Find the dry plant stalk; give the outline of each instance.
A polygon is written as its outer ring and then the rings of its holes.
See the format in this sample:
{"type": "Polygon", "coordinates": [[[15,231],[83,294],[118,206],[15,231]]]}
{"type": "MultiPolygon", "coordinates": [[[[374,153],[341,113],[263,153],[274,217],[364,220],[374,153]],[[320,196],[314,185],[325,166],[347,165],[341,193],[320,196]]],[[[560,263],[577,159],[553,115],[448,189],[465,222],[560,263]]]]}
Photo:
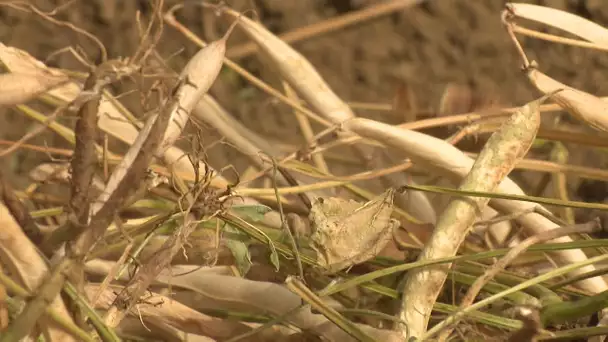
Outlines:
{"type": "MultiPolygon", "coordinates": [[[[209,89],[219,74],[223,63],[226,46],[226,42],[238,20],[238,18],[230,27],[222,38],[201,49],[187,64],[182,71],[169,112],[166,119],[168,124],[163,135],[163,139],[154,151],[155,155],[163,155],[165,150],[175,142],[184,128],[194,107],[201,98],[209,89]]],[[[140,268],[119,296],[115,304],[107,311],[105,322],[111,327],[116,327],[127,314],[136,304],[152,282],[163,269],[168,267],[173,257],[177,254],[196,227],[198,222],[190,211],[200,195],[207,191],[208,184],[202,183],[201,188],[197,189],[194,197],[189,197],[188,209],[184,212],[183,223],[165,243],[158,254],[153,257],[144,265],[140,268]]],[[[130,165],[128,164],[129,154],[139,141],[145,139],[149,140],[148,136],[144,134],[143,139],[138,138],[123,160],[128,162],[121,169],[122,162],[112,175],[104,196],[105,201],[101,200],[96,203],[107,203],[112,193],[111,185],[118,184],[122,181],[120,172],[126,174],[130,165]]],[[[204,201],[213,201],[212,196],[200,198],[204,201]]],[[[201,212],[204,217],[214,212],[201,212]]],[[[207,176],[211,172],[205,167],[204,172],[207,176]]],[[[146,134],[146,126],[141,132],[146,134]]],[[[208,207],[212,207],[210,202],[208,207]]]]}
{"type": "MultiPolygon", "coordinates": [[[[498,186],[511,171],[518,160],[524,157],[533,142],[540,124],[539,106],[547,96],[524,106],[507,120],[496,133],[492,135],[480,153],[472,168],[460,185],[459,190],[494,192],[498,186]]],[[[442,290],[447,275],[445,266],[418,269],[407,272],[399,318],[406,323],[408,330],[399,323],[398,327],[405,339],[409,335],[419,337],[425,334],[434,303],[442,290]]],[[[440,216],[432,235],[419,256],[419,261],[454,256],[475,221],[489,201],[489,198],[454,197],[440,216]]]]}
{"type": "MultiPolygon", "coordinates": [[[[96,158],[94,136],[96,125],[95,121],[103,86],[109,83],[108,79],[94,73],[85,87],[85,92],[92,92],[92,97],[86,100],[81,112],[80,124],[76,132],[76,140],[81,142],[79,154],[75,154],[72,163],[76,170],[72,199],[81,201],[71,202],[76,218],[67,222],[68,230],[83,232],[75,240],[68,245],[68,254],[54,268],[47,282],[43,284],[19,316],[13,321],[6,334],[7,338],[20,338],[29,332],[46,306],[46,298],[54,298],[60,291],[70,270],[74,274],[80,270],[85,257],[89,251],[103,235],[113,219],[116,212],[138,189],[142,180],[146,177],[147,170],[155,155],[161,155],[180,134],[193,107],[212,84],[219,73],[224,56],[226,36],[220,40],[198,53],[186,67],[182,78],[173,93],[173,97],[165,101],[158,112],[152,114],[127,153],[113,173],[106,187],[97,200],[89,207],[89,196],[85,193],[92,180],[92,164],[96,158]]],[[[113,66],[108,70],[116,76],[124,75],[137,68],[132,65],[126,65],[126,71],[118,70],[113,66]]],[[[140,296],[136,296],[125,309],[130,309],[140,296]]],[[[109,62],[96,69],[99,74],[109,62]]],[[[147,286],[136,290],[143,292],[147,286]]],[[[160,0],[157,6],[163,6],[160,0]]]]}
{"type": "MultiPolygon", "coordinates": [[[[98,123],[99,127],[104,133],[130,145],[134,143],[139,133],[138,128],[141,124],[136,120],[128,115],[128,111],[115,99],[105,92],[100,102],[98,110],[98,123]]],[[[8,47],[0,43],[0,59],[5,66],[11,71],[17,73],[27,73],[31,69],[42,68],[58,77],[66,77],[61,71],[49,68],[26,52],[12,47],[8,47]]],[[[164,155],[157,156],[163,159],[165,163],[172,166],[175,170],[188,175],[189,179],[194,179],[194,168],[185,156],[185,152],[176,147],[172,146],[165,151],[164,155]]],[[[68,103],[73,102],[79,95],[81,91],[81,87],[75,82],[71,82],[49,90],[46,94],[57,100],[68,103]]],[[[221,175],[216,175],[213,180],[213,185],[217,187],[226,187],[228,183],[221,175]]],[[[204,170],[205,165],[200,162],[199,167],[204,170]]]]}

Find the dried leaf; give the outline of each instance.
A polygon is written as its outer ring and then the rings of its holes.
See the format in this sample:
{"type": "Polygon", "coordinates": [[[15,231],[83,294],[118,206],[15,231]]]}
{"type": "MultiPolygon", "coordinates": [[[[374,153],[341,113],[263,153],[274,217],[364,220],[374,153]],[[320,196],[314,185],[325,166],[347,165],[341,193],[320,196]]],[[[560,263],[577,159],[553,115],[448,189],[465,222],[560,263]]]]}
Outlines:
{"type": "Polygon", "coordinates": [[[267,206],[259,204],[254,204],[252,205],[235,205],[231,206],[231,210],[236,212],[235,213],[240,216],[245,216],[252,220],[252,221],[256,222],[260,221],[264,219],[264,215],[272,211],[272,209],[267,206]]]}
{"type": "Polygon", "coordinates": [[[534,68],[530,68],[527,75],[532,84],[538,89],[545,94],[551,93],[561,89],[561,90],[553,95],[552,99],[569,112],[573,116],[587,123],[593,128],[604,131],[608,131],[608,103],[593,95],[570,87],[557,81],[534,68]]]}
{"type": "Polygon", "coordinates": [[[390,189],[381,195],[362,205],[356,201],[337,198],[319,198],[314,201],[309,217],[313,231],[311,238],[311,246],[317,253],[317,261],[328,273],[333,273],[356,264],[364,262],[378,255],[381,251],[392,238],[392,234],[397,224],[391,217],[393,206],[394,189],[390,189]]]}

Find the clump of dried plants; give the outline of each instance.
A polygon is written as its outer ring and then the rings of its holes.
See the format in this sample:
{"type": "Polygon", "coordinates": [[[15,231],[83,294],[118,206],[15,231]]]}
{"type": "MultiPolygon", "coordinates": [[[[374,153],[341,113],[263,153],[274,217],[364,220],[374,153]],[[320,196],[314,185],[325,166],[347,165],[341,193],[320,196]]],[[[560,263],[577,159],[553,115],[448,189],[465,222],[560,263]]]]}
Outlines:
{"type": "MultiPolygon", "coordinates": [[[[539,92],[531,102],[508,109],[463,86],[451,84],[445,90],[434,118],[420,118],[407,85],[399,85],[391,109],[402,113],[406,121],[399,125],[358,117],[350,104],[339,97],[310,62],[287,43],[335,29],[330,25],[311,27],[308,34],[275,35],[258,21],[223,4],[191,3],[169,7],[161,0],[153,0],[150,13],[136,17],[141,42],[131,57],[114,59],[95,36],[29,4],[16,1],[2,5],[68,28],[97,45],[99,60],[94,64],[82,49],[65,49],[84,65],[84,71],[53,68],[20,49],[0,43],[0,104],[39,123],[19,140],[4,144],[0,157],[6,160],[18,149],[42,150],[47,156],[29,173],[30,185],[21,190],[0,173],[0,341],[38,340],[43,341],[315,341],[497,340],[522,341],[581,339],[608,334],[606,266],[608,240],[589,237],[603,230],[600,219],[575,223],[575,209],[608,210],[605,204],[570,201],[565,175],[608,181],[608,174],[595,166],[569,166],[564,143],[573,142],[600,149],[606,147],[608,124],[605,99],[565,85],[542,72],[543,62],[529,61],[518,35],[606,51],[608,30],[580,17],[547,7],[525,4],[507,4],[500,19],[522,61],[522,72],[539,92]],[[303,136],[299,146],[276,143],[236,119],[208,92],[224,68],[288,107],[303,136]],[[255,53],[281,80],[282,88],[277,90],[226,56],[227,44],[236,29],[252,42],[233,51],[234,57],[255,53]],[[201,49],[175,73],[156,47],[166,29],[177,30],[201,49]],[[194,8],[208,12],[227,29],[222,37],[207,44],[179,22],[177,13],[194,8]],[[510,176],[513,170],[545,173],[555,188],[556,198],[532,196],[510,176]],[[546,113],[562,110],[572,115],[597,135],[564,131],[546,124],[546,113]],[[248,165],[246,171],[213,159],[211,149],[236,150],[248,165]],[[517,20],[526,19],[561,29],[581,39],[566,38],[524,28],[517,20]],[[113,89],[116,84],[130,85],[142,104],[131,109],[113,89]],[[38,135],[50,133],[63,138],[70,149],[28,143],[38,135]],[[348,175],[336,171],[344,161],[331,152],[350,155],[364,168],[348,175]],[[475,154],[457,147],[467,138],[481,143],[475,154]],[[420,130],[433,127],[445,127],[448,137],[433,136],[420,130]],[[532,158],[547,147],[552,151],[549,161],[532,158]],[[211,130],[222,137],[221,143],[213,142],[206,135],[211,130]]],[[[356,14],[359,22],[421,3],[403,0],[369,5],[356,14]]],[[[345,16],[339,28],[356,21],[345,16]]],[[[69,11],[69,3],[55,11],[69,11]]]]}

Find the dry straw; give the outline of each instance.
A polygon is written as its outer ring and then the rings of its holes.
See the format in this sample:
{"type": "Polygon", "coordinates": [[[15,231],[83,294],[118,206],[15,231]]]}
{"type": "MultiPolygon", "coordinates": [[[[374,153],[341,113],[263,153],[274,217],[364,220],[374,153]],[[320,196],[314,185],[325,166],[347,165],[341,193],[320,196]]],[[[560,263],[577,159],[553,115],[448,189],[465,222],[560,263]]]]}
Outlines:
{"type": "MultiPolygon", "coordinates": [[[[415,216],[437,225],[422,249],[418,262],[433,267],[420,267],[415,263],[403,263],[389,269],[407,269],[398,317],[389,317],[396,329],[381,329],[350,321],[345,303],[366,301],[370,291],[397,298],[398,291],[370,281],[386,275],[384,267],[369,274],[348,273],[348,269],[400,245],[390,218],[392,210],[407,218],[402,209],[391,206],[397,185],[416,189],[403,174],[412,167],[459,184],[462,191],[526,196],[521,188],[507,176],[516,166],[558,174],[562,190],[566,171],[604,179],[606,174],[590,168],[564,166],[523,159],[536,137],[565,137],[550,130],[540,130],[541,109],[564,109],[596,130],[608,130],[604,100],[561,83],[540,71],[541,67],[529,61],[515,34],[608,51],[608,30],[566,12],[528,4],[509,4],[502,20],[520,55],[530,82],[545,96],[522,107],[506,109],[491,117],[504,121],[474,160],[453,145],[471,132],[494,130],[482,115],[469,114],[414,121],[396,127],[374,120],[357,118],[348,103],[339,97],[305,57],[259,23],[223,6],[203,5],[234,19],[224,36],[200,49],[177,75],[175,84],[164,89],[166,95],[141,123],[104,87],[126,76],[138,76],[161,36],[163,1],[157,0],[149,26],[143,28],[140,16],[136,17],[142,43],[132,59],[108,61],[102,46],[102,64],[93,67],[83,84],[63,71],[49,68],[25,52],[0,44],[0,60],[10,72],[0,75],[0,105],[13,106],[42,126],[0,153],[1,157],[26,146],[25,142],[48,127],[76,147],[73,152],[62,150],[60,154],[71,157],[69,163],[39,165],[31,173],[39,182],[58,181],[70,186],[70,205],[47,211],[64,212],[65,222],[48,237],[2,178],[0,214],[6,227],[0,235],[0,260],[14,281],[3,276],[0,285],[29,297],[22,311],[12,318],[0,341],[25,338],[37,325],[49,340],[73,341],[76,335],[117,342],[115,328],[151,338],[151,331],[176,340],[185,332],[197,339],[247,340],[253,337],[263,340],[296,339],[312,333],[331,341],[371,340],[398,341],[411,337],[447,339],[455,322],[507,294],[511,294],[563,274],[580,276],[595,271],[594,264],[606,259],[606,255],[589,259],[580,249],[550,251],[560,269],[520,283],[475,303],[476,294],[494,277],[527,248],[541,241],[572,242],[567,233],[596,231],[588,226],[558,227],[545,208],[532,202],[493,197],[453,195],[444,211],[438,214],[424,192],[409,190],[406,198],[415,216]],[[311,157],[314,166],[295,160],[300,155],[288,146],[290,156],[275,164],[285,151],[236,120],[207,92],[225,64],[260,88],[292,107],[306,146],[298,151],[311,157]],[[472,228],[498,221],[508,231],[512,219],[530,237],[488,269],[473,285],[459,308],[436,302],[445,286],[448,265],[435,259],[454,261],[472,228]],[[272,189],[253,189],[241,184],[235,191],[202,160],[199,144],[189,154],[174,146],[193,117],[209,125],[259,169],[253,180],[267,174],[269,161],[284,177],[273,182],[272,189]],[[320,203],[342,203],[343,199],[318,199],[312,207],[313,234],[295,242],[292,235],[310,233],[306,228],[285,225],[283,205],[292,219],[309,213],[310,203],[305,196],[323,196],[343,186],[363,198],[375,196],[349,183],[364,180],[369,185],[378,178],[390,205],[370,213],[377,225],[318,223],[320,203]],[[277,91],[226,58],[226,42],[238,24],[280,76],[283,92],[277,91]],[[352,176],[334,176],[330,155],[322,153],[335,146],[355,143],[354,150],[368,170],[352,176]],[[60,294],[62,290],[85,311],[99,336],[91,337],[77,327],[60,294]],[[516,17],[532,20],[565,30],[586,40],[567,39],[529,30],[515,24],[516,17]],[[273,317],[267,325],[209,316],[203,310],[238,311],[273,317]],[[446,141],[408,129],[464,123],[476,120],[446,141]],[[285,285],[263,279],[256,281],[244,278],[243,261],[261,277],[288,269],[285,285]],[[224,199],[236,194],[254,195],[279,205],[280,214],[247,197],[239,209],[224,199]],[[109,151],[108,136],[131,146],[123,157],[109,151]],[[46,116],[23,103],[36,99],[57,108],[46,116]],[[321,296],[310,288],[345,277],[347,282],[330,285],[323,293],[340,293],[340,297],[321,296]],[[427,331],[432,310],[456,313],[427,331]],[[410,158],[388,168],[383,150],[398,152],[410,158]],[[78,116],[74,131],[55,119],[69,110],[78,116]],[[162,178],[149,172],[151,168],[171,177],[170,187],[157,187],[162,178]],[[204,256],[191,254],[204,249],[214,250],[213,267],[204,256]],[[337,131],[338,140],[318,146],[320,138],[337,131]],[[118,213],[126,210],[144,215],[123,221],[118,213]],[[301,193],[302,207],[281,195],[301,193]],[[297,260],[300,280],[290,276],[292,260],[297,260]],[[84,275],[104,279],[99,286],[84,282],[84,275]],[[318,253],[337,252],[332,260],[320,260],[318,253]],[[327,127],[316,134],[309,118],[327,127]],[[289,232],[290,247],[277,235],[289,232]],[[540,106],[549,97],[559,106],[540,106]],[[319,260],[332,271],[322,275],[319,260]],[[55,256],[50,267],[42,255],[55,256]],[[198,233],[209,239],[197,245],[198,233]],[[145,261],[134,268],[136,256],[145,261]],[[318,278],[306,284],[309,273],[318,278]],[[103,319],[93,309],[105,311],[103,319]],[[218,256],[226,251],[228,262],[218,256]],[[311,178],[325,181],[311,184],[311,178]],[[85,296],[93,299],[89,308],[85,296]],[[143,197],[153,191],[155,197],[143,197]]],[[[374,6],[336,23],[343,25],[388,12],[420,2],[402,0],[374,6]]],[[[602,277],[580,278],[575,285],[593,295],[608,290],[602,277]]],[[[198,44],[205,45],[172,16],[177,6],[167,12],[164,19],[198,44]]],[[[361,210],[350,203],[343,222],[357,221],[361,210]]],[[[515,330],[520,326],[484,312],[482,316],[515,330]]],[[[574,133],[563,140],[601,144],[574,133]]],[[[458,99],[443,98],[440,111],[447,115],[456,110],[445,103],[458,99]]],[[[387,315],[360,309],[360,315],[387,315]]],[[[289,34],[287,39],[302,39],[308,35],[289,34]]],[[[25,191],[30,195],[39,188],[36,184],[25,191]]],[[[559,195],[567,200],[566,190],[559,195]]]]}

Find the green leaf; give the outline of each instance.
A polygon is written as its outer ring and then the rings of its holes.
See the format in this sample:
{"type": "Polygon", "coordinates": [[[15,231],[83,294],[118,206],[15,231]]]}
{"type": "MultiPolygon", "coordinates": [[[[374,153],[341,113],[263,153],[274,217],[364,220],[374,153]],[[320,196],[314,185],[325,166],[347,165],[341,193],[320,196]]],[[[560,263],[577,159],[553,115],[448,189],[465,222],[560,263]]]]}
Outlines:
{"type": "Polygon", "coordinates": [[[279,257],[277,252],[273,245],[270,246],[272,247],[271,250],[270,258],[271,264],[276,268],[274,269],[278,272],[280,270],[280,266],[279,257]]]}
{"type": "MultiPolygon", "coordinates": [[[[251,257],[247,244],[242,241],[234,239],[227,239],[226,242],[227,247],[229,248],[236,261],[236,265],[241,275],[241,276],[245,276],[250,269],[252,264],[251,257]]],[[[246,238],[247,236],[238,229],[229,224],[225,224],[224,229],[225,231],[238,236],[242,236],[246,238]]]]}
{"type": "Polygon", "coordinates": [[[234,205],[230,208],[240,217],[244,216],[250,219],[255,222],[259,221],[263,219],[265,214],[273,210],[269,207],[261,204],[254,205],[234,205]]]}

